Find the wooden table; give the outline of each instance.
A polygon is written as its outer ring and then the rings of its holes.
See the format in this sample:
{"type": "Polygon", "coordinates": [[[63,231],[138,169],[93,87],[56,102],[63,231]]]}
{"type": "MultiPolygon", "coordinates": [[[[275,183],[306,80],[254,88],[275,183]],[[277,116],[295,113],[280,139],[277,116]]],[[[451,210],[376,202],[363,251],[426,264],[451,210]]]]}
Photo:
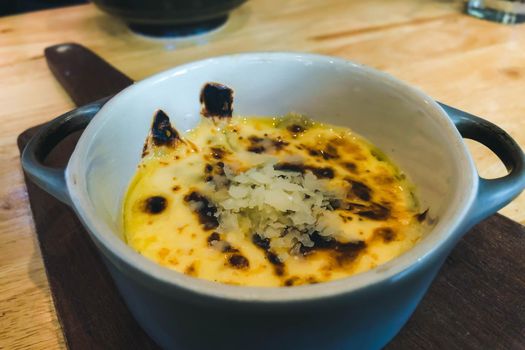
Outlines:
{"type": "MultiPolygon", "coordinates": [[[[53,306],[33,227],[16,146],[16,136],[28,127],[41,123],[72,108],[73,104],[48,70],[43,55],[44,47],[73,40],[89,47],[134,79],[138,80],[175,65],[210,56],[247,51],[280,50],[313,52],[347,58],[384,70],[422,89],[439,100],[490,120],[508,131],[521,146],[525,146],[525,26],[505,26],[475,19],[462,14],[462,0],[353,0],[252,0],[234,12],[223,30],[199,39],[175,40],[152,40],[132,34],[121,22],[102,13],[91,5],[86,5],[0,18],[0,340],[0,349],[40,349],[63,348],[64,344],[53,306]]],[[[482,176],[495,177],[504,174],[504,167],[487,149],[473,142],[468,142],[482,176]]],[[[525,225],[525,194],[500,212],[525,225]]]]}

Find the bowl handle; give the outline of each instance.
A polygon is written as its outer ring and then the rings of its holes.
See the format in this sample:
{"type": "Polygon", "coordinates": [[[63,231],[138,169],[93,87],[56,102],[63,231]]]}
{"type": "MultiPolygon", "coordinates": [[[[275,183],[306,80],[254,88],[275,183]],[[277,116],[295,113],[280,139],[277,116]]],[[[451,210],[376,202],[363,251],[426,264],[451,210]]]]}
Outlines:
{"type": "Polygon", "coordinates": [[[65,204],[71,205],[70,197],[67,188],[65,176],[65,168],[57,168],[44,165],[44,161],[46,157],[54,147],[68,135],[74,132],[85,128],[109,98],[104,98],[66,113],[45,124],[31,139],[25,147],[22,156],[22,166],[30,178],[35,183],[41,188],[55,197],[65,204]]]}
{"type": "Polygon", "coordinates": [[[496,154],[504,164],[509,172],[506,176],[494,179],[489,179],[479,178],[479,184],[476,198],[471,211],[474,220],[478,221],[494,213],[506,205],[513,199],[519,195],[525,188],[525,155],[516,142],[502,129],[488,121],[470,114],[446,105],[440,104],[452,120],[461,135],[465,138],[471,139],[479,142],[486,146],[496,154]]]}

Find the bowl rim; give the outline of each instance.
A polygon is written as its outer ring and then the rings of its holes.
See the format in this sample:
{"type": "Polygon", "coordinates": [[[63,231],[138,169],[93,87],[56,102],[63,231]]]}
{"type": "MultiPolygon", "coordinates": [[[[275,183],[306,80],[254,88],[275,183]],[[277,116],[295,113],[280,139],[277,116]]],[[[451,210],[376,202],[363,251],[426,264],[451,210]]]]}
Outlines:
{"type": "Polygon", "coordinates": [[[469,211],[476,197],[479,179],[472,159],[458,131],[444,110],[431,98],[419,89],[411,86],[386,73],[345,59],[315,54],[290,52],[252,52],[248,53],[218,56],[183,64],[156,74],[130,86],[122,91],[105,104],[85,130],[72,155],[66,169],[66,180],[74,210],[98,247],[119,270],[145,285],[153,287],[154,283],[161,293],[185,292],[208,298],[240,302],[274,303],[311,301],[351,293],[384,283],[394,283],[414,269],[424,266],[436,257],[447,253],[463,230],[469,211]],[[419,242],[407,252],[373,269],[341,279],[317,284],[291,287],[254,287],[229,285],[188,276],[176,271],[163,267],[136,252],[118,237],[104,220],[99,220],[95,211],[88,198],[87,190],[74,177],[71,169],[82,167],[82,160],[88,155],[90,143],[86,140],[91,139],[104,124],[101,120],[101,116],[110,115],[112,106],[123,96],[137,90],[147,88],[159,81],[170,79],[182,74],[191,74],[192,70],[211,64],[231,63],[238,60],[266,62],[270,64],[277,61],[292,61],[299,64],[331,64],[360,70],[377,77],[415,97],[428,107],[439,125],[450,139],[450,147],[454,148],[458,157],[455,162],[464,168],[463,187],[465,192],[455,198],[454,214],[450,208],[443,214],[448,214],[453,220],[444,223],[441,219],[428,234],[429,238],[419,242]]]}

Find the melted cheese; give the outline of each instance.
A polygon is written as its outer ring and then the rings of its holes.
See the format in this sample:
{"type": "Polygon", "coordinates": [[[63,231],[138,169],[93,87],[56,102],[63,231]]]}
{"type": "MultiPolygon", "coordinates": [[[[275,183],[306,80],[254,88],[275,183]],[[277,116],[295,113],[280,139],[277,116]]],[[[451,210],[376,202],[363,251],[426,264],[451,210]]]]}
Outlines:
{"type": "Polygon", "coordinates": [[[228,121],[214,122],[206,118],[173,147],[152,147],[140,164],[128,191],[123,208],[124,231],[127,243],[139,253],[163,266],[193,276],[223,283],[248,286],[287,286],[322,282],[342,278],[371,269],[392,259],[411,248],[421,238],[421,225],[416,219],[418,211],[411,187],[401,172],[375,147],[349,129],[310,122],[301,124],[290,122],[289,118],[247,118],[235,117],[228,121]],[[360,242],[361,246],[346,252],[338,248],[316,249],[304,255],[291,255],[277,266],[265,250],[253,243],[249,232],[230,232],[217,234],[213,220],[221,220],[213,214],[213,202],[216,189],[215,181],[220,178],[224,163],[238,173],[244,171],[272,157],[283,164],[298,163],[308,166],[315,175],[326,178],[327,186],[335,191],[351,188],[345,199],[352,203],[352,210],[337,207],[333,213],[344,234],[342,242],[360,242]],[[192,192],[202,194],[211,202],[205,210],[201,218],[193,202],[188,199],[192,192]],[[206,225],[206,215],[211,222],[206,225]],[[377,210],[366,210],[371,206],[377,210]]]}

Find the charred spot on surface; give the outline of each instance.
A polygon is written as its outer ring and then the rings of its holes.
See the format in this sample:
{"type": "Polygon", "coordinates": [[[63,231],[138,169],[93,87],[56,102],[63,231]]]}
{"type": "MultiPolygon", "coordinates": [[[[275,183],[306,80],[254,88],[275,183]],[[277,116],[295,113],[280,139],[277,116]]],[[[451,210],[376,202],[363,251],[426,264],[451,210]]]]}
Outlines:
{"type": "Polygon", "coordinates": [[[366,243],[363,241],[358,241],[356,242],[340,243],[339,241],[337,245],[336,244],[335,250],[342,254],[345,258],[351,258],[355,257],[358,253],[366,247],[366,243]]]}
{"type": "Polygon", "coordinates": [[[310,235],[310,238],[314,244],[312,247],[307,247],[303,245],[301,246],[300,251],[303,255],[306,255],[316,250],[323,249],[334,249],[337,243],[337,241],[328,237],[324,237],[319,234],[319,232],[315,231],[310,235]]]}
{"type": "Polygon", "coordinates": [[[249,145],[246,149],[250,152],[260,154],[272,150],[272,146],[278,152],[290,144],[283,140],[281,136],[279,136],[275,139],[268,137],[268,134],[265,134],[265,139],[255,135],[248,136],[249,145]],[[269,149],[265,148],[269,146],[269,149]]]}
{"type": "Polygon", "coordinates": [[[260,154],[265,152],[267,150],[262,146],[249,146],[247,149],[249,152],[254,153],[260,154]]]}
{"type": "Polygon", "coordinates": [[[180,186],[176,185],[172,187],[172,191],[175,192],[179,191],[181,188],[180,186]]]}
{"type": "Polygon", "coordinates": [[[284,141],[279,135],[277,138],[278,139],[272,139],[272,144],[275,148],[277,150],[281,150],[290,144],[289,143],[289,142],[284,141]]]}
{"type": "Polygon", "coordinates": [[[344,215],[340,213],[339,216],[343,221],[345,223],[349,221],[352,221],[353,219],[353,217],[352,216],[344,215]]]}
{"type": "Polygon", "coordinates": [[[305,278],[301,279],[300,277],[296,276],[291,276],[293,277],[286,278],[282,284],[284,287],[288,287],[300,285],[305,284],[316,284],[320,282],[313,276],[308,276],[305,278]]]}
{"type": "Polygon", "coordinates": [[[155,115],[153,121],[151,132],[151,136],[153,143],[157,146],[170,146],[174,144],[177,139],[180,139],[178,132],[172,127],[168,116],[162,110],[158,110],[155,115]]]}
{"type": "Polygon", "coordinates": [[[318,167],[308,166],[308,170],[312,171],[313,174],[318,178],[326,178],[330,179],[334,178],[335,174],[335,171],[330,167],[318,167]]]}
{"type": "Polygon", "coordinates": [[[355,196],[360,199],[364,201],[369,201],[371,198],[371,193],[372,191],[370,187],[363,183],[362,182],[350,179],[345,179],[351,186],[350,192],[355,196]]]}
{"type": "Polygon", "coordinates": [[[247,149],[249,152],[254,153],[260,154],[265,152],[266,150],[265,148],[262,144],[263,140],[264,139],[255,135],[252,135],[248,137],[248,142],[249,140],[250,144],[247,149]]]}
{"type": "MultiPolygon", "coordinates": [[[[225,175],[224,170],[224,164],[221,160],[215,164],[211,164],[209,163],[205,164],[203,172],[204,172],[204,178],[206,182],[209,182],[214,180],[214,176],[212,175],[219,175],[221,176],[225,175]]],[[[212,149],[212,157],[213,155],[220,156],[220,151],[218,154],[217,150],[213,151],[212,149]]]]}
{"type": "Polygon", "coordinates": [[[235,253],[239,252],[239,250],[231,246],[231,244],[221,239],[220,233],[214,232],[208,236],[207,239],[208,246],[216,248],[219,248],[221,252],[226,253],[235,253]]]}
{"type": "Polygon", "coordinates": [[[335,159],[339,159],[340,157],[336,147],[329,143],[322,149],[319,149],[307,147],[308,153],[310,155],[314,157],[317,157],[322,158],[325,160],[335,159]]]}
{"type": "Polygon", "coordinates": [[[277,276],[283,276],[284,274],[284,265],[283,263],[276,254],[270,251],[266,251],[266,256],[269,262],[273,265],[274,269],[275,272],[277,276]]]}
{"type": "Polygon", "coordinates": [[[153,196],[145,199],[143,209],[144,207],[144,211],[150,214],[159,214],[165,210],[167,206],[167,199],[161,196],[153,196]]]}
{"type": "Polygon", "coordinates": [[[309,165],[306,165],[298,163],[281,162],[274,165],[275,170],[285,171],[296,172],[303,174],[308,170],[312,172],[317,178],[333,178],[335,175],[335,171],[330,167],[317,167],[309,165]]]}
{"type": "Polygon", "coordinates": [[[222,159],[226,153],[226,152],[223,148],[219,147],[212,147],[211,149],[210,147],[211,155],[214,159],[222,159]]]}
{"type": "Polygon", "coordinates": [[[217,209],[215,205],[205,196],[196,191],[192,191],[184,197],[185,201],[192,204],[191,208],[198,216],[200,224],[207,230],[210,230],[218,227],[219,223],[217,217],[214,215],[217,213],[217,209]]]}
{"type": "Polygon", "coordinates": [[[148,149],[148,143],[146,138],[146,141],[143,146],[142,153],[142,158],[143,158],[149,154],[148,149]]]}
{"type": "Polygon", "coordinates": [[[252,240],[253,244],[262,249],[266,251],[268,251],[270,248],[270,241],[268,238],[264,238],[257,234],[253,234],[252,236],[252,240]]]}
{"type": "Polygon", "coordinates": [[[322,236],[316,231],[309,235],[314,244],[312,247],[301,246],[300,251],[303,255],[307,255],[319,250],[332,251],[338,264],[343,264],[355,259],[360,253],[360,252],[366,248],[366,244],[364,241],[350,242],[345,243],[337,241],[336,239],[322,236]]]}
{"type": "Polygon", "coordinates": [[[206,117],[231,118],[233,111],[233,90],[227,86],[217,83],[206,83],[202,89],[200,95],[200,102],[202,106],[201,114],[206,117]]]}
{"type": "Polygon", "coordinates": [[[287,287],[294,286],[299,279],[298,277],[293,276],[289,278],[288,278],[284,281],[283,286],[287,287]]]}
{"type": "Polygon", "coordinates": [[[308,154],[314,157],[317,157],[321,155],[320,151],[319,151],[315,149],[308,149],[308,154]]]}
{"type": "Polygon", "coordinates": [[[291,163],[285,162],[281,162],[274,165],[274,170],[289,172],[297,172],[303,174],[305,173],[306,167],[302,164],[291,163]]]}
{"type": "Polygon", "coordinates": [[[284,265],[283,263],[275,253],[269,250],[266,253],[266,257],[269,262],[274,266],[276,274],[280,276],[284,274],[284,265]]]}
{"type": "Polygon", "coordinates": [[[239,252],[239,250],[235,248],[229,243],[223,240],[224,244],[222,247],[221,251],[225,253],[235,253],[239,252]]]}
{"type": "Polygon", "coordinates": [[[219,242],[221,239],[219,233],[215,232],[212,232],[207,238],[207,242],[209,246],[212,246],[213,244],[213,242],[219,242]]]}
{"type": "Polygon", "coordinates": [[[264,238],[257,234],[252,234],[252,243],[262,250],[264,250],[267,260],[273,265],[276,275],[280,276],[284,275],[284,265],[275,253],[270,250],[270,239],[264,238]]]}
{"type": "Polygon", "coordinates": [[[363,209],[356,212],[357,215],[374,220],[384,220],[389,218],[390,216],[391,211],[389,207],[380,204],[374,203],[372,203],[372,204],[363,209]]]}
{"type": "Polygon", "coordinates": [[[366,243],[363,241],[357,241],[359,242],[340,243],[336,246],[335,251],[337,252],[336,257],[336,261],[341,265],[349,262],[354,260],[366,247],[366,243]]]}
{"type": "Polygon", "coordinates": [[[305,131],[305,127],[301,125],[297,124],[292,124],[287,127],[287,130],[294,135],[301,133],[305,131]]]}
{"type": "Polygon", "coordinates": [[[373,235],[374,233],[374,237],[377,237],[381,239],[386,243],[388,243],[394,240],[395,240],[396,236],[395,232],[392,228],[388,227],[382,227],[374,230],[373,235]]]}
{"type": "Polygon", "coordinates": [[[385,161],[386,159],[385,155],[380,151],[377,149],[371,149],[370,152],[373,157],[379,161],[385,161]]]}
{"type": "Polygon", "coordinates": [[[364,204],[357,203],[351,202],[346,202],[345,205],[345,209],[349,210],[350,211],[356,211],[368,208],[368,206],[364,204]]]}
{"type": "Polygon", "coordinates": [[[418,222],[423,222],[427,217],[429,211],[428,207],[426,210],[421,213],[415,215],[416,218],[418,222]]]}
{"type": "Polygon", "coordinates": [[[196,276],[197,273],[196,268],[194,263],[191,263],[189,266],[188,265],[184,271],[185,274],[191,276],[196,276]]]}
{"type": "Polygon", "coordinates": [[[338,199],[334,198],[330,198],[329,201],[330,207],[333,211],[334,210],[341,208],[342,204],[342,201],[338,199]]]}
{"type": "Polygon", "coordinates": [[[228,257],[228,262],[230,266],[236,269],[247,269],[249,266],[249,261],[247,258],[240,254],[232,254],[232,255],[228,257]]]}
{"type": "Polygon", "coordinates": [[[310,128],[314,124],[308,117],[300,115],[295,115],[291,114],[278,122],[276,126],[279,128],[287,130],[293,138],[296,138],[310,128]]]}
{"type": "Polygon", "coordinates": [[[355,173],[357,170],[357,165],[355,163],[351,162],[345,162],[341,164],[343,165],[343,167],[351,172],[355,173]]]}
{"type": "Polygon", "coordinates": [[[332,159],[338,159],[339,157],[339,155],[337,151],[337,148],[332,145],[329,142],[329,145],[328,143],[322,151],[321,151],[323,159],[327,160],[332,159]]]}
{"type": "Polygon", "coordinates": [[[222,162],[218,162],[217,165],[217,173],[220,175],[225,175],[224,168],[224,163],[222,162]]]}

